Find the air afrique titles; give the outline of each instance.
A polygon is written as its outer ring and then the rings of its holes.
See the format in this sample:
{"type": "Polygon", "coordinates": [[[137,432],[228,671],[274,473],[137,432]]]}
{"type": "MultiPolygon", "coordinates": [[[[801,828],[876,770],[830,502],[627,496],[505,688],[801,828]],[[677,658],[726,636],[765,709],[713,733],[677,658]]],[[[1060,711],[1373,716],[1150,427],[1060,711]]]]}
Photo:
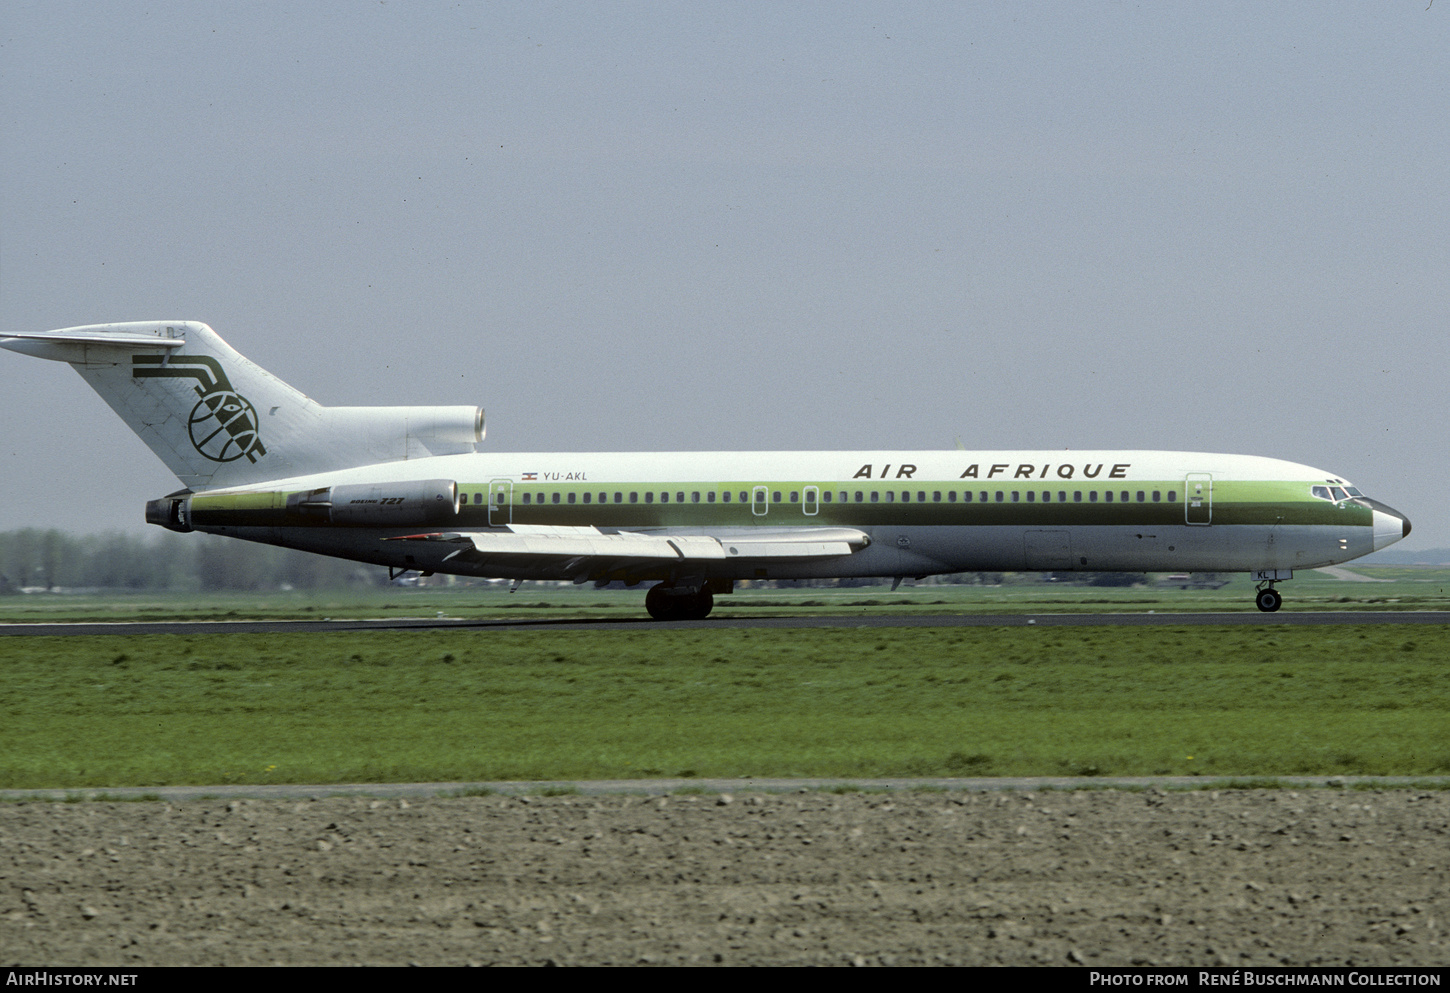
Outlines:
{"type": "MultiPolygon", "coordinates": [[[[1050,463],[1039,466],[1035,464],[990,464],[982,473],[982,464],[974,463],[966,468],[958,479],[1044,479],[1053,478],[1067,480],[1076,478],[1080,472],[1082,478],[1095,479],[1101,475],[1105,467],[1104,463],[1079,465],[1067,463],[1054,465],[1050,463]]],[[[875,472],[873,464],[865,464],[850,478],[883,479],[910,479],[917,470],[917,466],[910,464],[898,464],[894,475],[891,474],[892,464],[882,466],[880,473],[875,472]]],[[[1124,479],[1131,463],[1113,464],[1106,478],[1124,479]]]]}

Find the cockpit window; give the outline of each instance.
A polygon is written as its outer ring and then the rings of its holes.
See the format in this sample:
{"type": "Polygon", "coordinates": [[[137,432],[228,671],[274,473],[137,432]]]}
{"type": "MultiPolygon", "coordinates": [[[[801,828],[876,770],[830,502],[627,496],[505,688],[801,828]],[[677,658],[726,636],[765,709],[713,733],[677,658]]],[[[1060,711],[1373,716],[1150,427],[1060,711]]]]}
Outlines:
{"type": "Polygon", "coordinates": [[[1362,493],[1357,488],[1346,485],[1316,485],[1311,487],[1311,496],[1333,502],[1340,502],[1348,500],[1352,497],[1361,497],[1362,493]]]}

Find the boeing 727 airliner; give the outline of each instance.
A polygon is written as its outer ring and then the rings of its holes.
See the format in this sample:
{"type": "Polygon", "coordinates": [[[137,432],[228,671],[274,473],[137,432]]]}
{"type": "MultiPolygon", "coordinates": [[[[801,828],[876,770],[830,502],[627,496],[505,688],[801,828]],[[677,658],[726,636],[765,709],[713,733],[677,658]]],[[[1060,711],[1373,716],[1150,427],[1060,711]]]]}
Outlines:
{"type": "Polygon", "coordinates": [[[407,570],[520,580],[651,583],[645,607],[657,619],[701,619],[738,580],[855,577],[905,578],[969,571],[1248,571],[1257,582],[1257,608],[1275,612],[1283,601],[1274,585],[1300,570],[1341,563],[1388,546],[1411,532],[1407,518],[1330,472],[1265,457],[1162,451],[935,451],[496,454],[476,451],[484,436],[484,412],[475,406],[323,407],[241,356],[204,323],[145,321],[0,336],[5,349],[71,364],[179,478],[184,488],[146,504],[147,521],[179,532],[202,531],[407,570]]]}

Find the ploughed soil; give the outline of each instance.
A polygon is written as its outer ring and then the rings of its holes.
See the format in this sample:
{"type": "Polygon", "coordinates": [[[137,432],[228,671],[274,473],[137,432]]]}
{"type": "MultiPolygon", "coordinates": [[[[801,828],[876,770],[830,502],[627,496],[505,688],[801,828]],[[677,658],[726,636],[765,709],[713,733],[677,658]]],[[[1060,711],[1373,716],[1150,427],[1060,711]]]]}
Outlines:
{"type": "Polygon", "coordinates": [[[1189,793],[1080,792],[481,797],[401,801],[354,797],[293,801],[15,803],[0,805],[0,965],[379,964],[643,964],[1444,965],[1450,954],[1450,791],[1231,790],[1189,793]]]}

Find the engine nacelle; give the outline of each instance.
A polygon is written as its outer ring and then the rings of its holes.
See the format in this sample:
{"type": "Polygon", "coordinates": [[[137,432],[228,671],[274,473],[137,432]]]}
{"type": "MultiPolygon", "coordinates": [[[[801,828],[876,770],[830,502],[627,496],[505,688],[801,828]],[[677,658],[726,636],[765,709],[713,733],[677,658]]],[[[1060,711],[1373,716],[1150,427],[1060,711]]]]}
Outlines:
{"type": "Polygon", "coordinates": [[[447,479],[380,484],[349,484],[292,494],[287,497],[286,508],[288,518],[302,524],[327,524],[335,526],[409,527],[451,524],[459,513],[460,499],[456,482],[447,479]]]}
{"type": "Polygon", "coordinates": [[[177,494],[147,503],[147,522],[186,532],[197,528],[234,526],[285,527],[332,526],[355,527],[427,527],[453,524],[460,512],[460,497],[456,481],[437,479],[384,483],[346,484],[300,491],[283,490],[217,493],[177,494]]]}
{"type": "Polygon", "coordinates": [[[321,437],[335,437],[365,446],[369,461],[382,463],[424,457],[472,453],[485,436],[485,415],[482,408],[465,406],[329,407],[321,411],[325,427],[321,437]]]}

